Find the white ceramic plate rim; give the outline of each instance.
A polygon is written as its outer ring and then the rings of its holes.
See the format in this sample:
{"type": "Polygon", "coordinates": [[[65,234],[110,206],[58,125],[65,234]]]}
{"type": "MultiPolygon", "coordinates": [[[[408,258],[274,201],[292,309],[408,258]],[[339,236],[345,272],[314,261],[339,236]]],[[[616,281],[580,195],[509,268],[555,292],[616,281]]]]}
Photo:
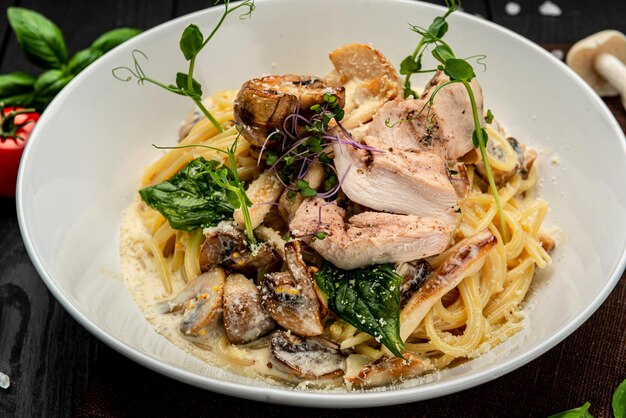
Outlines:
{"type": "MultiPolygon", "coordinates": [[[[386,391],[343,393],[325,393],[253,386],[222,381],[208,376],[203,376],[165,364],[116,339],[89,320],[58,286],[41,261],[31,237],[31,231],[25,218],[23,194],[21,190],[26,170],[21,164],[18,175],[16,205],[19,226],[26,249],[38,273],[49,290],[74,319],[103,342],[129,358],[153,370],[182,382],[223,394],[272,403],[312,407],[334,407],[355,408],[369,406],[381,406],[419,401],[453,393],[485,383],[523,366],[555,346],[578,328],[594,313],[615,287],[626,267],[626,248],[622,253],[604,288],[581,313],[546,340],[527,351],[502,362],[465,376],[449,381],[414,387],[386,391]]],[[[626,139],[621,128],[606,105],[591,89],[588,85],[560,61],[531,41],[495,23],[466,14],[466,18],[480,21],[495,31],[515,37],[529,47],[544,54],[564,67],[565,72],[577,82],[588,94],[596,108],[605,114],[617,136],[622,138],[621,146],[626,160],[626,139]]],[[[71,93],[72,88],[65,88],[49,106],[49,111],[43,114],[38,124],[43,125],[62,103],[66,95],[71,93]]],[[[148,35],[155,31],[207,12],[202,10],[167,22],[150,29],[138,36],[148,35]]],[[[28,160],[31,148],[40,140],[36,129],[24,150],[23,160],[28,160]]],[[[81,73],[76,79],[85,77],[99,66],[106,64],[106,60],[99,60],[81,73]]],[[[430,7],[440,10],[445,10],[440,6],[422,3],[420,7],[430,7]]],[[[401,2],[415,4],[413,0],[396,0],[401,2]]],[[[258,5],[272,0],[257,0],[258,5]]],[[[130,45],[136,40],[131,40],[126,43],[130,45]]]]}

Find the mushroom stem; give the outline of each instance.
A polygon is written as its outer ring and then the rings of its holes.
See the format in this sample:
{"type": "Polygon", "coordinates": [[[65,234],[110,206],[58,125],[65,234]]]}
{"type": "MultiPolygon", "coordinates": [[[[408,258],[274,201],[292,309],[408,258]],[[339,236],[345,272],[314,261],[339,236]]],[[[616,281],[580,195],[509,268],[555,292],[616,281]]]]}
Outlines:
{"type": "Polygon", "coordinates": [[[618,58],[611,54],[607,53],[603,53],[596,57],[594,63],[594,67],[599,74],[603,77],[618,91],[621,96],[621,100],[624,107],[626,110],[626,66],[618,58]]]}

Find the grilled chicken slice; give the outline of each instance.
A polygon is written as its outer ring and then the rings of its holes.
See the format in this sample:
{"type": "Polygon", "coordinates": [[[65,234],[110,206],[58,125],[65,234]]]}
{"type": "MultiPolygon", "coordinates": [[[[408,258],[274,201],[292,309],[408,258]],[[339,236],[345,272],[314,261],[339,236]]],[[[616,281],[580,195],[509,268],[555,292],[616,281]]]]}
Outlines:
{"type": "Polygon", "coordinates": [[[334,143],[334,163],[339,176],[344,178],[341,188],[349,199],[372,209],[394,213],[418,215],[425,217],[439,217],[451,224],[456,224],[457,216],[455,212],[458,208],[457,195],[449,178],[446,164],[437,154],[424,151],[407,151],[389,146],[378,138],[369,136],[364,139],[366,144],[373,147],[378,151],[370,151],[362,149],[356,149],[349,145],[334,143]]]}
{"type": "Polygon", "coordinates": [[[455,226],[433,217],[420,217],[412,215],[401,215],[367,211],[354,216],[345,222],[345,210],[331,203],[327,204],[320,198],[306,199],[298,210],[294,219],[290,224],[290,229],[293,235],[302,239],[327,260],[342,269],[352,269],[380,263],[410,261],[440,253],[446,249],[451,234],[455,226]],[[319,231],[327,234],[324,239],[313,238],[319,231]]]}
{"type": "Polygon", "coordinates": [[[322,334],[324,330],[321,320],[322,307],[318,299],[313,286],[313,280],[303,260],[302,261],[300,242],[296,240],[285,244],[285,260],[289,271],[268,274],[262,279],[261,286],[262,304],[276,322],[286,329],[303,336],[314,336],[322,334]]]}
{"type": "Polygon", "coordinates": [[[370,121],[375,113],[384,103],[397,97],[401,91],[401,81],[395,68],[379,50],[370,45],[365,44],[353,43],[341,47],[331,52],[329,57],[335,69],[336,74],[332,74],[329,79],[335,78],[345,88],[346,102],[345,108],[346,116],[342,123],[346,129],[351,129],[370,121]]]}
{"type": "Polygon", "coordinates": [[[265,144],[268,135],[278,129],[282,129],[286,117],[300,109],[301,114],[306,115],[312,105],[324,103],[323,94],[328,93],[337,96],[340,107],[344,106],[344,87],[334,87],[321,79],[313,76],[295,75],[273,75],[250,80],[243,84],[234,103],[234,114],[235,120],[243,129],[243,135],[252,144],[258,146],[265,144]]]}
{"type": "Polygon", "coordinates": [[[276,257],[270,245],[265,243],[258,247],[254,254],[249,249],[245,241],[245,237],[242,231],[237,228],[233,222],[221,222],[217,227],[207,228],[204,230],[205,236],[205,241],[201,247],[199,260],[201,272],[207,271],[214,266],[219,265],[237,271],[245,273],[251,273],[271,265],[276,261],[276,257]]]}
{"type": "MultiPolygon", "coordinates": [[[[247,187],[246,194],[253,204],[249,209],[252,226],[252,230],[260,225],[265,217],[270,211],[273,205],[280,197],[284,187],[280,181],[272,171],[267,171],[263,173],[247,187]]],[[[245,222],[241,208],[237,208],[234,212],[233,216],[236,222],[243,228],[245,227],[245,222]]]]}
{"type": "Polygon", "coordinates": [[[221,312],[224,283],[226,275],[222,268],[216,267],[197,277],[194,281],[190,283],[175,297],[161,306],[163,312],[174,312],[185,308],[185,313],[180,325],[180,329],[182,333],[188,336],[200,336],[205,334],[208,327],[212,326],[221,312]]]}
{"type": "Polygon", "coordinates": [[[483,256],[496,245],[497,239],[489,230],[485,229],[471,237],[465,239],[453,247],[447,260],[425,281],[417,292],[412,295],[400,313],[400,322],[401,326],[400,333],[404,342],[417,327],[431,307],[448,292],[458,285],[461,280],[479,269],[482,265],[483,256]]]}
{"type": "Polygon", "coordinates": [[[303,379],[331,378],[342,375],[345,366],[345,359],[340,350],[338,345],[328,340],[318,337],[303,338],[283,331],[276,331],[272,336],[270,343],[270,360],[272,365],[281,371],[303,379]]]}
{"type": "Polygon", "coordinates": [[[368,388],[377,387],[400,382],[400,381],[413,378],[434,370],[435,368],[430,359],[407,353],[404,359],[396,357],[390,357],[384,356],[373,363],[370,363],[370,359],[364,356],[356,354],[350,355],[346,361],[346,371],[344,377],[345,382],[353,388],[368,388]]]}
{"type": "Polygon", "coordinates": [[[275,328],[275,323],[267,312],[262,306],[260,300],[260,292],[253,282],[240,274],[232,274],[227,277],[224,285],[223,306],[223,316],[225,332],[228,339],[232,344],[244,344],[255,340],[267,334],[275,328]]]}
{"type": "MultiPolygon", "coordinates": [[[[441,72],[437,72],[426,88],[420,100],[395,100],[387,103],[377,112],[368,128],[367,135],[378,137],[389,147],[398,148],[406,150],[424,150],[436,153],[444,160],[456,160],[473,149],[472,136],[474,125],[471,106],[468,94],[463,85],[457,83],[443,87],[437,94],[429,111],[427,102],[434,90],[449,79],[441,72]]],[[[475,78],[470,84],[474,92],[479,114],[483,114],[483,101],[482,90],[475,78]]]]}

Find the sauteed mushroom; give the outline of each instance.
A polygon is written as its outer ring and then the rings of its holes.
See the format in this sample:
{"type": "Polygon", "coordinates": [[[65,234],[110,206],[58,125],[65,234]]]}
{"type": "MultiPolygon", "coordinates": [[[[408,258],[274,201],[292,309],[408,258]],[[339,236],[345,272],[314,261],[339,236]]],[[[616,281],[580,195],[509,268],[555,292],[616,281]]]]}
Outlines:
{"type": "MultiPolygon", "coordinates": [[[[180,329],[182,333],[188,336],[201,336],[207,333],[207,328],[211,326],[221,313],[225,274],[221,268],[217,267],[212,269],[208,272],[201,275],[195,280],[200,280],[203,285],[198,293],[189,300],[184,303],[185,311],[185,315],[180,325],[180,329]]],[[[184,288],[180,295],[185,293],[185,296],[189,295],[184,288]]]]}
{"type": "Polygon", "coordinates": [[[262,304],[276,322],[285,328],[299,335],[306,336],[320,335],[324,330],[321,320],[321,306],[313,286],[313,280],[301,256],[300,242],[296,240],[285,244],[285,253],[288,271],[268,274],[263,279],[261,283],[262,304]]]}
{"type": "Polygon", "coordinates": [[[227,338],[233,344],[244,344],[253,341],[262,336],[265,335],[274,329],[275,323],[267,312],[261,305],[259,291],[252,281],[240,274],[231,274],[226,279],[224,287],[223,305],[224,317],[224,326],[227,338]]]}
{"type": "Polygon", "coordinates": [[[303,338],[283,331],[276,331],[272,336],[270,344],[270,359],[272,366],[279,370],[303,379],[322,378],[329,378],[342,375],[345,365],[345,360],[337,344],[322,338],[316,337],[303,338]]]}

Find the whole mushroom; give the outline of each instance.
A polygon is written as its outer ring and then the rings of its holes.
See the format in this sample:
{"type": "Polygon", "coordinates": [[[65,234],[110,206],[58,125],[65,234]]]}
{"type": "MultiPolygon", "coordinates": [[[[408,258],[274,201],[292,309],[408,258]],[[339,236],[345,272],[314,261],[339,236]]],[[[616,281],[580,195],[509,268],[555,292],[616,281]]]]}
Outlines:
{"type": "Polygon", "coordinates": [[[622,104],[626,109],[626,35],[614,30],[605,30],[587,37],[576,43],[570,50],[566,58],[567,64],[587,82],[602,97],[621,95],[622,104]]]}

